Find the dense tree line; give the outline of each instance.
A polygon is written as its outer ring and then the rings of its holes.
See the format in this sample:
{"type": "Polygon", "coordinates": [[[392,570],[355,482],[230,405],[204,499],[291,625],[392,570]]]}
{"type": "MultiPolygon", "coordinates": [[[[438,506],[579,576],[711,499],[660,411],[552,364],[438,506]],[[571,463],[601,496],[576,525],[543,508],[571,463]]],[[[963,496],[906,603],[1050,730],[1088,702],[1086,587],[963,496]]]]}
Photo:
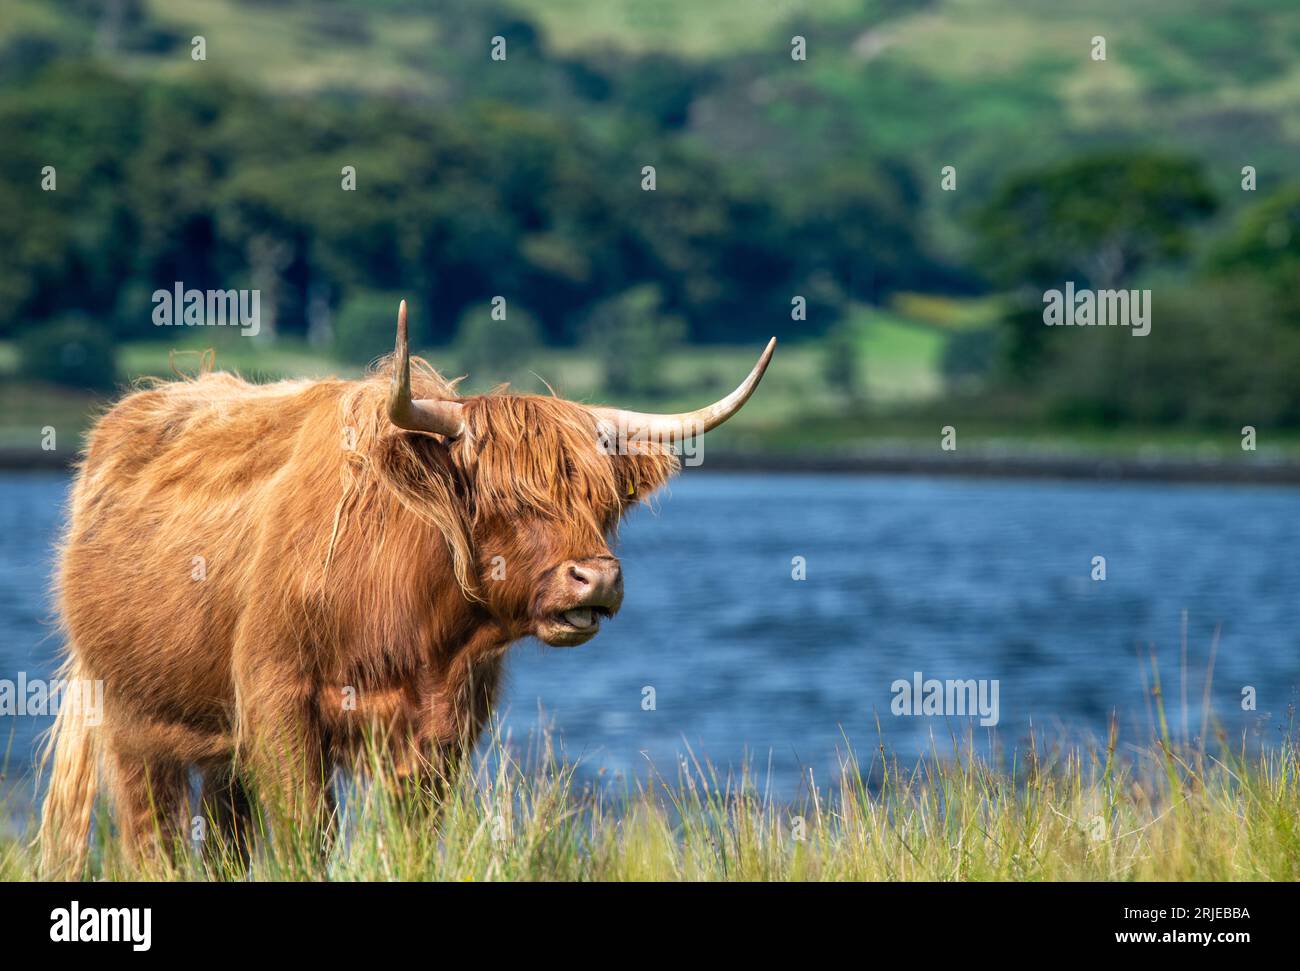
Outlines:
{"type": "MultiPolygon", "coordinates": [[[[586,332],[591,313],[639,287],[653,286],[662,315],[683,322],[689,340],[722,341],[763,332],[814,334],[830,326],[851,299],[875,301],[897,289],[945,286],[951,271],[927,251],[915,228],[916,186],[903,166],[864,158],[800,180],[765,179],[756,168],[724,164],[677,131],[695,86],[709,79],[659,58],[633,58],[624,63],[548,62],[527,92],[487,79],[470,97],[433,103],[367,96],[274,97],[230,79],[178,82],[144,81],[45,51],[0,96],[0,236],[14,242],[12,257],[0,262],[0,338],[74,312],[99,322],[119,341],[152,337],[150,294],[177,281],[196,288],[260,287],[263,315],[279,334],[307,334],[315,318],[356,319],[347,304],[398,291],[414,300],[424,341],[450,340],[465,310],[499,295],[537,319],[546,340],[566,343],[586,332]],[[806,322],[791,320],[791,300],[798,294],[810,304],[806,322]],[[42,190],[45,166],[53,166],[58,188],[42,190]],[[647,192],[645,166],[654,166],[654,190],[647,192]],[[355,190],[344,189],[347,172],[355,172],[355,190]]],[[[512,27],[511,58],[545,57],[522,21],[512,27]]]]}
{"type": "MultiPolygon", "coordinates": [[[[388,344],[396,299],[409,298],[420,342],[455,342],[468,361],[523,352],[537,341],[588,343],[619,390],[654,395],[658,378],[633,360],[665,342],[754,340],[755,336],[824,337],[827,379],[863,408],[854,305],[886,303],[895,291],[1001,293],[1004,306],[995,327],[953,334],[944,361],[955,386],[1016,391],[1060,418],[1097,422],[1300,422],[1300,292],[1300,188],[1276,178],[1229,201],[1223,175],[1176,151],[1121,150],[1081,140],[1055,164],[1004,165],[995,130],[962,171],[963,192],[938,192],[935,158],[894,157],[872,142],[871,123],[853,114],[860,88],[814,87],[810,72],[745,55],[717,62],[595,48],[580,55],[555,53],[529,19],[491,2],[448,0],[437,5],[436,92],[272,91],[214,67],[165,73],[122,70],[106,52],[143,52],[185,64],[189,31],[153,22],[140,0],[67,0],[61,7],[84,30],[8,37],[0,57],[0,336],[15,340],[32,376],[108,385],[114,343],[157,338],[150,295],[159,288],[259,288],[265,329],[327,341],[338,356],[363,363],[388,344]],[[1082,287],[1151,287],[1155,304],[1152,336],[1051,330],[1043,324],[1043,293],[1068,281],[1082,287]],[[775,85],[808,110],[782,127],[750,97],[775,85]],[[497,69],[484,50],[493,35],[509,44],[510,70],[497,69]],[[944,204],[942,247],[921,228],[934,225],[944,204]],[[509,321],[488,316],[495,297],[508,301],[509,321]]],[[[291,5],[329,45],[365,45],[370,22],[359,4],[291,5]]],[[[903,102],[930,83],[905,64],[890,74],[903,102]]],[[[1034,92],[1015,87],[1001,97],[1033,100],[1034,92]]]]}
{"type": "MultiPolygon", "coordinates": [[[[1300,217],[1300,187],[1286,184],[1261,198],[1224,225],[1208,227],[1220,205],[1201,165],[1185,158],[1129,150],[1092,155],[1010,177],[976,217],[977,257],[990,279],[1005,289],[1005,309],[997,333],[998,353],[986,356],[989,369],[1001,368],[1001,384],[1030,391],[1056,419],[1110,425],[1124,423],[1217,425],[1231,428],[1249,424],[1300,426],[1300,217]],[[1151,299],[1151,332],[1137,339],[1125,328],[1060,329],[1044,326],[1045,294],[1070,282],[1077,288],[1147,290],[1151,299]]],[[[1253,172],[1242,173],[1242,192],[1255,192],[1253,172]]]]}

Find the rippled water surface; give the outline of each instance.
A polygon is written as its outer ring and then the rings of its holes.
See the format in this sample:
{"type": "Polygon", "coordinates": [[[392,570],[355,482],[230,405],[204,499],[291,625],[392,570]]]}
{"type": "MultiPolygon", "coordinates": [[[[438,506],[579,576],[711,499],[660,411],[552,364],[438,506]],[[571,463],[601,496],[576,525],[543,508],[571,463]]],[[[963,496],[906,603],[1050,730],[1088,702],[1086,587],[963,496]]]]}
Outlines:
{"type": "MultiPolygon", "coordinates": [[[[880,731],[887,746],[907,758],[968,725],[967,720],[893,716],[891,685],[920,671],[925,678],[997,679],[1000,721],[995,735],[1004,748],[1021,744],[1031,727],[1078,737],[1104,734],[1112,710],[1132,742],[1148,730],[1149,716],[1138,662],[1138,646],[1156,646],[1175,732],[1182,729],[1181,623],[1187,611],[1188,730],[1198,733],[1203,682],[1216,627],[1220,629],[1211,706],[1228,731],[1269,741],[1284,727],[1299,679],[1300,491],[1248,487],[981,481],[890,477],[717,474],[688,470],[657,503],[627,520],[619,543],[628,587],[623,611],[592,643],[569,651],[524,643],[513,648],[504,710],[516,740],[538,724],[539,705],[560,736],[569,757],[582,757],[589,770],[636,771],[650,760],[667,772],[685,746],[725,767],[749,757],[782,789],[792,788],[802,767],[825,773],[848,737],[863,754],[875,752],[880,731]],[[1090,580],[1093,556],[1106,557],[1107,580],[1090,580]],[[1241,691],[1254,687],[1258,711],[1241,711],[1241,691]],[[791,579],[795,556],[806,564],[806,580],[791,579]]],[[[48,676],[59,641],[48,624],[48,574],[68,479],[57,475],[8,474],[0,482],[0,678],[48,676]]],[[[25,768],[43,719],[5,717],[0,726],[12,741],[10,776],[25,768]]]]}

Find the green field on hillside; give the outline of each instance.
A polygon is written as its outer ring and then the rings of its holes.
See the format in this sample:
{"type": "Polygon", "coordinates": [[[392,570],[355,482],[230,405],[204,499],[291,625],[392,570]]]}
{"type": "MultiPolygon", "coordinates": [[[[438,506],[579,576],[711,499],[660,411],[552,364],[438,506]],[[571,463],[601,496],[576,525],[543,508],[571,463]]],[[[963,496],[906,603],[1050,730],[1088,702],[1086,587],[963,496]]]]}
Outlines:
{"type": "MultiPolygon", "coordinates": [[[[539,348],[525,367],[517,372],[469,373],[461,388],[464,393],[484,392],[506,381],[518,392],[549,393],[548,388],[569,399],[669,410],[689,408],[725,395],[746,375],[763,346],[702,346],[680,347],[665,353],[661,367],[665,392],[652,398],[630,398],[611,393],[604,385],[600,362],[582,349],[539,348]]],[[[358,377],[364,369],[338,360],[299,341],[264,342],[258,339],[229,338],[214,344],[206,331],[181,332],[178,342],[148,341],[123,344],[119,351],[118,372],[123,386],[138,377],[195,373],[206,349],[213,348],[217,367],[259,381],[301,377],[358,377]]],[[[945,336],[939,328],[892,314],[863,311],[857,319],[862,357],[862,377],[869,401],[881,406],[932,399],[943,390],[937,361],[945,336]]],[[[825,353],[819,341],[781,344],[760,395],[736,418],[731,431],[764,432],[810,414],[841,415],[849,404],[824,381],[825,353]]],[[[27,442],[53,413],[60,424],[81,423],[76,416],[90,408],[91,399],[59,389],[23,386],[13,380],[16,357],[13,346],[0,342],[0,401],[7,403],[0,432],[0,445],[27,442]]],[[[454,347],[434,347],[419,352],[448,378],[468,373],[454,347]]],[[[376,358],[387,349],[376,348],[376,358]]]]}
{"type": "MultiPolygon", "coordinates": [[[[614,57],[621,51],[664,54],[707,63],[716,78],[691,124],[705,142],[788,156],[791,136],[802,151],[817,154],[851,134],[910,161],[929,181],[945,163],[967,174],[953,199],[934,198],[936,219],[1013,168],[1052,159],[1090,143],[1106,144],[1130,138],[1187,149],[1223,168],[1214,174],[1219,188],[1234,186],[1241,163],[1283,176],[1300,141],[1300,20],[1288,0],[1249,0],[1201,5],[1194,12],[1173,0],[1137,4],[1116,0],[1064,4],[1050,0],[949,0],[913,3],[884,0],[716,0],[705,5],[678,0],[519,0],[499,8],[504,31],[515,11],[539,26],[546,50],[614,57]],[[808,40],[808,61],[792,63],[789,39],[797,33],[808,40]],[[1091,38],[1106,36],[1107,61],[1091,60],[1091,38]],[[853,133],[829,131],[848,123],[853,133]]],[[[149,0],[144,7],[164,29],[136,38],[127,27],[114,32],[105,17],[73,20],[37,0],[10,0],[0,31],[0,43],[19,35],[76,35],[99,49],[119,37],[112,61],[127,73],[179,78],[207,72],[238,78],[285,96],[347,90],[385,92],[430,99],[476,96],[460,82],[466,63],[489,57],[490,37],[461,37],[454,3],[433,12],[412,0],[259,3],[228,0],[149,0]],[[207,61],[198,65],[189,58],[189,39],[197,34],[207,41],[207,61]]]]}

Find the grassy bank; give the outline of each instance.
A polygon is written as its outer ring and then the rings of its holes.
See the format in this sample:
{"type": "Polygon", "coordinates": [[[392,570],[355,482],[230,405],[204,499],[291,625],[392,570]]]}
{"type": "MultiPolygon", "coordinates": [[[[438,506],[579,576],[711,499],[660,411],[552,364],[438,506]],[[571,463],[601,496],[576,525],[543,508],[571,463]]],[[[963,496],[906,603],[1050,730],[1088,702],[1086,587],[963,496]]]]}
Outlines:
{"type": "MultiPolygon", "coordinates": [[[[710,440],[719,453],[790,456],[922,454],[939,457],[941,429],[950,425],[957,429],[958,454],[1038,458],[1085,457],[1239,464],[1300,461],[1300,431],[1260,427],[1256,452],[1242,452],[1240,423],[1231,427],[1066,425],[1054,419],[1034,400],[1005,393],[959,391],[947,385],[939,362],[951,334],[985,325],[986,304],[910,295],[888,310],[862,309],[852,333],[858,346],[857,391],[838,388],[826,382],[827,347],[818,340],[782,343],[759,393],[736,418],[710,440]]],[[[473,394],[506,382],[522,393],[557,393],[566,398],[658,411],[684,410],[728,393],[752,365],[762,341],[749,346],[685,346],[663,354],[661,391],[651,396],[630,395],[606,388],[600,359],[582,348],[539,347],[519,370],[483,373],[464,359],[455,346],[425,348],[421,353],[448,377],[470,373],[461,390],[473,394]]],[[[141,377],[194,372],[205,350],[213,348],[217,367],[257,380],[360,375],[363,365],[341,361],[300,340],[284,339],[271,343],[235,338],[219,340],[209,331],[180,331],[174,341],[131,342],[119,348],[118,375],[122,387],[141,377]]],[[[23,380],[13,343],[0,342],[0,450],[39,450],[47,427],[57,429],[59,453],[73,455],[92,415],[114,398],[23,380]]]]}
{"type": "MultiPolygon", "coordinates": [[[[617,797],[579,785],[573,767],[545,754],[527,767],[506,755],[504,746],[455,792],[438,827],[410,801],[376,785],[352,797],[342,823],[344,834],[326,860],[316,857],[306,840],[262,847],[251,874],[257,880],[716,880],[1036,881],[1041,880],[1300,880],[1300,759],[1290,741],[1253,758],[1156,743],[1148,750],[1126,750],[1113,735],[1106,748],[1066,753],[1026,752],[1000,768],[966,752],[936,753],[910,770],[877,756],[862,772],[851,759],[833,785],[809,786],[794,804],[772,801],[754,776],[722,780],[707,766],[685,759],[673,779],[655,779],[617,797]]],[[[245,878],[228,855],[181,851],[178,862],[133,869],[103,823],[87,877],[95,879],[224,880],[245,878]]],[[[32,880],[39,876],[34,851],[19,840],[0,845],[0,880],[32,880]]]]}

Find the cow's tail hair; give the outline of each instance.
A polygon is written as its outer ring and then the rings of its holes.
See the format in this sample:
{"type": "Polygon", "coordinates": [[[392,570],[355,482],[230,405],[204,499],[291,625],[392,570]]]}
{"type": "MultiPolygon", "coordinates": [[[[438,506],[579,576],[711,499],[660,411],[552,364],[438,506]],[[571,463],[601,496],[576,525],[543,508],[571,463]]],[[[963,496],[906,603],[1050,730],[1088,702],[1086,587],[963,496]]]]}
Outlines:
{"type": "MultiPolygon", "coordinates": [[[[47,879],[77,879],[82,875],[86,860],[89,836],[99,781],[99,736],[96,720],[80,698],[65,695],[45,743],[40,762],[40,776],[49,773],[37,841],[40,850],[42,874],[47,879]]],[[[73,655],[65,661],[59,673],[66,685],[75,685],[82,691],[91,683],[73,655]]]]}

